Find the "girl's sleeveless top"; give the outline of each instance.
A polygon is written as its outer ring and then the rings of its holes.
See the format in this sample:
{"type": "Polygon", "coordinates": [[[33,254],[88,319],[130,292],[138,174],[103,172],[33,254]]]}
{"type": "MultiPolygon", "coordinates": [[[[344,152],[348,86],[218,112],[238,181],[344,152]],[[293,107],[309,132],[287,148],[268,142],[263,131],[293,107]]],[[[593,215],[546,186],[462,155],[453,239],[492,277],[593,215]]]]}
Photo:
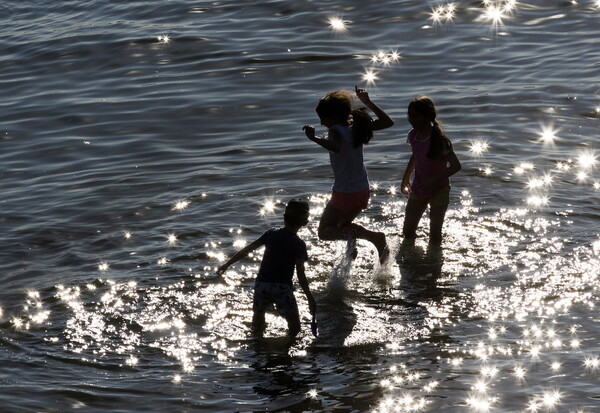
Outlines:
{"type": "Polygon", "coordinates": [[[411,186],[411,191],[419,196],[427,198],[436,194],[436,193],[450,184],[450,180],[446,178],[438,182],[436,186],[428,191],[423,188],[422,183],[426,178],[436,175],[444,171],[447,167],[446,156],[452,151],[452,147],[446,143],[443,149],[442,155],[435,159],[431,159],[427,155],[430,143],[430,139],[422,140],[417,139],[418,134],[415,129],[411,129],[408,134],[407,142],[411,145],[415,163],[415,171],[413,180],[411,186]]]}
{"type": "Polygon", "coordinates": [[[363,145],[354,146],[350,126],[334,125],[330,130],[336,130],[341,137],[340,148],[339,153],[329,152],[330,161],[334,175],[334,182],[332,190],[336,192],[347,193],[354,193],[362,191],[369,188],[369,182],[366,168],[364,164],[363,153],[363,145]]]}

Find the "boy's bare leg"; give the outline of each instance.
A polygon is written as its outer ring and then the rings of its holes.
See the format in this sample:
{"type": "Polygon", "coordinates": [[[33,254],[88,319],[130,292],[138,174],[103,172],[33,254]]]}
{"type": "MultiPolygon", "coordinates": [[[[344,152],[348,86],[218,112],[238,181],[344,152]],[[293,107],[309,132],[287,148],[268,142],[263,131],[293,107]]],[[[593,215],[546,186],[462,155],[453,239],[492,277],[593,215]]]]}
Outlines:
{"type": "Polygon", "coordinates": [[[259,313],[255,312],[253,316],[252,323],[252,334],[258,337],[263,337],[266,325],[265,320],[265,313],[259,313]]]}
{"type": "Polygon", "coordinates": [[[290,338],[295,338],[301,330],[301,325],[299,315],[300,314],[296,313],[286,317],[286,318],[288,325],[288,334],[290,338]]]}

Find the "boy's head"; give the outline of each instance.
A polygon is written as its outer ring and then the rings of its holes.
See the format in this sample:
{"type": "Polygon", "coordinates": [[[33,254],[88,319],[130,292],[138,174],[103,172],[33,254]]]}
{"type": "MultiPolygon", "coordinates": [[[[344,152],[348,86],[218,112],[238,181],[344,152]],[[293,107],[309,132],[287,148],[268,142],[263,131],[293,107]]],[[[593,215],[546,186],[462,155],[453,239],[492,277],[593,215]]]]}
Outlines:
{"type": "Polygon", "coordinates": [[[307,224],[309,216],[310,210],[308,202],[301,199],[291,199],[286,206],[284,214],[284,219],[285,223],[296,226],[303,226],[307,224]]]}

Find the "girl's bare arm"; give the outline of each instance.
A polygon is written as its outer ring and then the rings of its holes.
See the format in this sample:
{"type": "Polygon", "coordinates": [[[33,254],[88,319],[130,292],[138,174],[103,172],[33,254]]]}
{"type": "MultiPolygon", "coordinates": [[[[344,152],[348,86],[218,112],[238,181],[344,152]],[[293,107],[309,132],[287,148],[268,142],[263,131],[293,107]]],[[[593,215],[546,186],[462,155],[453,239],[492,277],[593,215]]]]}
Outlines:
{"type": "Polygon", "coordinates": [[[372,127],[373,131],[384,129],[388,128],[394,125],[394,121],[390,118],[388,114],[377,105],[373,102],[371,100],[368,93],[365,89],[360,89],[355,85],[355,91],[357,96],[362,103],[368,108],[376,115],[377,119],[372,122],[372,127]]]}
{"type": "Polygon", "coordinates": [[[411,157],[408,163],[403,176],[401,187],[401,192],[405,194],[411,193],[410,192],[411,187],[410,184],[410,177],[413,172],[415,168],[415,164],[414,155],[411,155],[411,157]]]}
{"type": "MultiPolygon", "coordinates": [[[[316,143],[325,149],[332,152],[336,153],[340,151],[340,144],[336,143],[335,139],[328,139],[319,138],[315,136],[315,128],[311,125],[304,125],[303,129],[308,139],[316,143]]],[[[335,133],[330,132],[330,137],[335,138],[335,133]]]]}

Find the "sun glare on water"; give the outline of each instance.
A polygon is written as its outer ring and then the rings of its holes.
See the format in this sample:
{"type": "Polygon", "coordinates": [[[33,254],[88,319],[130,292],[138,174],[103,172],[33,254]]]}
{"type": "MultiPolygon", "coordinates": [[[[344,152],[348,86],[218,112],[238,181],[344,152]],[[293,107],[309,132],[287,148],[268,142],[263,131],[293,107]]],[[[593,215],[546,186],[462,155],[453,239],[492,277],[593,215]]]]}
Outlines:
{"type": "Polygon", "coordinates": [[[171,42],[171,37],[170,39],[169,35],[162,34],[158,36],[157,35],[157,40],[159,43],[168,44],[171,42]]]}
{"type": "Polygon", "coordinates": [[[469,148],[470,152],[477,156],[479,156],[488,151],[489,147],[489,145],[486,141],[478,140],[476,141],[472,141],[469,148]]]}
{"type": "Polygon", "coordinates": [[[579,155],[578,159],[578,163],[580,167],[586,170],[590,169],[595,167],[597,160],[597,158],[595,154],[591,152],[584,152],[579,155]]]}
{"type": "Polygon", "coordinates": [[[261,216],[272,215],[275,211],[276,205],[281,202],[279,201],[275,201],[271,199],[266,199],[261,207],[259,212],[261,216]]]}
{"type": "Polygon", "coordinates": [[[454,19],[456,12],[456,3],[449,3],[445,5],[436,6],[438,7],[433,8],[430,14],[430,20],[435,24],[442,22],[450,22],[454,19]]]}
{"type": "Polygon", "coordinates": [[[338,17],[332,17],[328,20],[330,28],[334,31],[339,32],[343,32],[347,31],[347,22],[342,19],[338,17]]]}
{"type": "Polygon", "coordinates": [[[551,125],[544,125],[543,124],[542,129],[540,136],[540,141],[544,143],[545,144],[554,144],[557,139],[557,135],[556,135],[558,131],[551,125]]]}
{"type": "Polygon", "coordinates": [[[371,70],[366,70],[364,74],[363,75],[363,81],[370,85],[371,84],[375,83],[375,82],[378,78],[377,74],[375,71],[371,70]]]}

